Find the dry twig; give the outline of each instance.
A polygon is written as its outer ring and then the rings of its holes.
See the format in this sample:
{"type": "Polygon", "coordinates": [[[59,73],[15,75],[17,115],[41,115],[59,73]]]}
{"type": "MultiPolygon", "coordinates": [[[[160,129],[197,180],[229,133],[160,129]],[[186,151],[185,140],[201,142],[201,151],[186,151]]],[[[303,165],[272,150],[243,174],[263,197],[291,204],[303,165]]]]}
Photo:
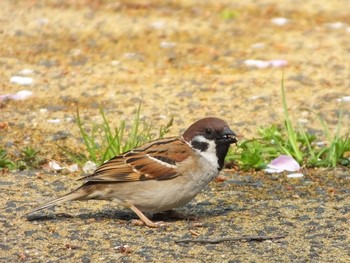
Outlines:
{"type": "Polygon", "coordinates": [[[273,240],[285,238],[287,236],[281,235],[279,236],[254,236],[234,237],[221,237],[210,239],[205,239],[201,238],[195,239],[181,239],[174,242],[179,243],[200,243],[217,244],[223,242],[233,242],[242,241],[246,242],[253,241],[257,241],[259,242],[267,240],[273,240]]]}

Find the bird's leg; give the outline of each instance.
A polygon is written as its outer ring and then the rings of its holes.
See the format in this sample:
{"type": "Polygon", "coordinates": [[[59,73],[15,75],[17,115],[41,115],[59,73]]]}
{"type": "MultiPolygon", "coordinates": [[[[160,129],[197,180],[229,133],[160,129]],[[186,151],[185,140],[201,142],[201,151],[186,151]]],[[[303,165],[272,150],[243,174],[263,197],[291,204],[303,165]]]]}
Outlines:
{"type": "Polygon", "coordinates": [[[132,211],[138,215],[138,216],[142,221],[145,224],[149,227],[156,228],[161,226],[165,224],[162,222],[153,222],[149,219],[136,207],[132,205],[132,206],[129,207],[132,211]]]}

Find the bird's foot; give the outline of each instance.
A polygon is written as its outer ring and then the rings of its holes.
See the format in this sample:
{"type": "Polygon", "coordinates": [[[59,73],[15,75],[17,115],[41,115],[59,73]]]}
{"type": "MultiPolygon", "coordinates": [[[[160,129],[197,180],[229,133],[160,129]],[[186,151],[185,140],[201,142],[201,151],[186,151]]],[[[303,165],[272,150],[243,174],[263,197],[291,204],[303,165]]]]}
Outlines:
{"type": "Polygon", "coordinates": [[[141,226],[145,225],[151,228],[158,228],[166,226],[166,225],[163,221],[159,221],[155,222],[149,220],[146,222],[145,222],[140,219],[132,219],[131,221],[130,219],[130,224],[134,225],[135,226],[141,226]]]}

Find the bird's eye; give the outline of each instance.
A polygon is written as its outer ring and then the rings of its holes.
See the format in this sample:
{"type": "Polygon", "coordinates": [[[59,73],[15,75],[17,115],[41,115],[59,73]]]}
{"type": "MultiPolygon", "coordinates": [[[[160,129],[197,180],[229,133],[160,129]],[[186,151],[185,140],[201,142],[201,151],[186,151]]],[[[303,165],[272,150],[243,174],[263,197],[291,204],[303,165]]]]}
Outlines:
{"type": "Polygon", "coordinates": [[[205,133],[207,136],[211,136],[213,133],[211,129],[207,128],[206,130],[205,128],[205,133]]]}

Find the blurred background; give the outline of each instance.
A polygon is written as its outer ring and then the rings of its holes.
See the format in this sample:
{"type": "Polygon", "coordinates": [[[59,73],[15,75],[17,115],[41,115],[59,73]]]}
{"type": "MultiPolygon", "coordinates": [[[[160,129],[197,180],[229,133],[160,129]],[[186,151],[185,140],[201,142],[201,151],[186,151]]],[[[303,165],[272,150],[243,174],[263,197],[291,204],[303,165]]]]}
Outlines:
{"type": "Polygon", "coordinates": [[[73,118],[78,108],[83,119],[91,121],[102,120],[97,108],[102,107],[112,123],[132,119],[141,101],[141,119],[157,127],[166,124],[174,115],[174,124],[170,131],[171,135],[177,135],[193,121],[205,116],[216,116],[225,119],[237,133],[249,138],[256,135],[256,127],[283,122],[281,98],[281,82],[283,75],[289,108],[294,120],[303,123],[307,128],[317,130],[320,124],[310,110],[320,113],[330,125],[336,125],[341,101],[344,100],[345,117],[349,119],[349,86],[350,18],[348,14],[350,2],[345,0],[319,1],[275,1],[271,0],[249,1],[157,1],[66,0],[3,0],[0,4],[0,46],[1,79],[0,96],[16,95],[20,91],[25,91],[23,100],[2,100],[0,119],[10,128],[2,131],[2,142],[31,143],[43,146],[49,156],[55,154],[51,151],[54,134],[66,134],[59,144],[80,147],[74,135],[80,134],[73,118]]]}

